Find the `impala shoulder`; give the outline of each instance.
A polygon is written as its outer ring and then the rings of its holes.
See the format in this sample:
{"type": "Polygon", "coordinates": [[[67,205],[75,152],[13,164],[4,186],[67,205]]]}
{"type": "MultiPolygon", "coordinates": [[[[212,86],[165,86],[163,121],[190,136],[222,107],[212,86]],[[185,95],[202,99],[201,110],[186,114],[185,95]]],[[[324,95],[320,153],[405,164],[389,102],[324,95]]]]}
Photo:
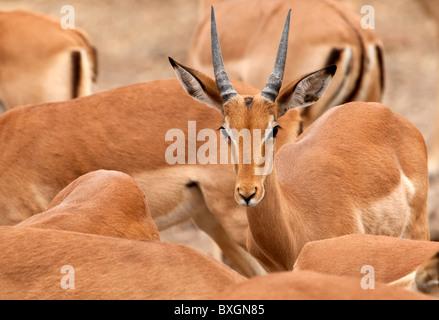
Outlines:
{"type": "Polygon", "coordinates": [[[330,110],[354,110],[358,111],[365,110],[373,110],[387,112],[391,111],[391,109],[384,105],[384,104],[376,102],[371,102],[353,101],[355,102],[350,102],[333,108],[330,110]]]}
{"type": "Polygon", "coordinates": [[[377,102],[364,102],[356,101],[348,103],[329,109],[326,113],[327,117],[335,118],[340,117],[348,117],[347,121],[351,121],[355,119],[361,120],[362,123],[371,123],[369,124],[385,122],[388,123],[387,119],[395,118],[403,118],[385,105],[377,102]]]}
{"type": "Polygon", "coordinates": [[[94,171],[82,176],[83,179],[87,178],[87,180],[95,179],[99,179],[111,181],[124,181],[135,184],[134,180],[127,174],[122,172],[113,170],[100,169],[95,171],[94,171]]]}

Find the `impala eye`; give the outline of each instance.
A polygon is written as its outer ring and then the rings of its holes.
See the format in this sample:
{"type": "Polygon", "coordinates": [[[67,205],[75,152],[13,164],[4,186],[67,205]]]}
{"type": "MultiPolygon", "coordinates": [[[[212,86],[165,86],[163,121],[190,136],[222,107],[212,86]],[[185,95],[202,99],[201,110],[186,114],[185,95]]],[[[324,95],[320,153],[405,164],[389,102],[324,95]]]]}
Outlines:
{"type": "Polygon", "coordinates": [[[272,134],[273,138],[275,138],[279,130],[279,129],[283,129],[278,125],[275,125],[272,130],[272,134]]]}
{"type": "Polygon", "coordinates": [[[273,129],[273,137],[275,138],[278,132],[278,128],[279,130],[278,126],[275,126],[273,129]]]}

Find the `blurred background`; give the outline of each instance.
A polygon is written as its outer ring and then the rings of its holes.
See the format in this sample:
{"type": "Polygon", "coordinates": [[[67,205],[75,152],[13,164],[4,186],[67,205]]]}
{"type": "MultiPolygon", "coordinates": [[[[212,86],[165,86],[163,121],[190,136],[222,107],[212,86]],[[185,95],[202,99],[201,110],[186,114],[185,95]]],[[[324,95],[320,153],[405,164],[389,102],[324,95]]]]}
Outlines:
{"type": "MultiPolygon", "coordinates": [[[[92,44],[97,48],[99,65],[98,79],[93,89],[96,92],[140,82],[175,77],[168,61],[168,56],[185,63],[189,45],[199,17],[201,0],[133,0],[127,1],[105,0],[71,0],[67,2],[54,0],[0,0],[0,10],[24,9],[47,14],[55,18],[62,18],[60,11],[63,6],[68,4],[75,8],[75,26],[86,31],[92,44]]],[[[422,132],[428,144],[435,126],[434,117],[438,97],[439,65],[439,38],[437,25],[418,4],[418,0],[336,0],[354,4],[349,7],[360,15],[360,4],[372,5],[375,9],[376,20],[375,27],[384,44],[385,52],[386,87],[383,103],[408,119],[422,132]]],[[[203,238],[202,243],[211,242],[203,238]]]]}

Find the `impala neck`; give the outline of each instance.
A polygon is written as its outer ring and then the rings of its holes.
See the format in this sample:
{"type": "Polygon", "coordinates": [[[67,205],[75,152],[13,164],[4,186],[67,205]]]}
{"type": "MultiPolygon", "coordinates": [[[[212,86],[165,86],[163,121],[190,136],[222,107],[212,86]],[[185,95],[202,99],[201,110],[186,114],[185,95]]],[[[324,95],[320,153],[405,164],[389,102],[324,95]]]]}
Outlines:
{"type": "Polygon", "coordinates": [[[265,195],[261,202],[254,207],[247,207],[247,215],[249,223],[249,236],[247,245],[250,253],[260,260],[267,270],[274,271],[293,270],[293,265],[301,247],[303,246],[302,242],[304,238],[303,231],[304,230],[302,220],[294,206],[295,202],[294,195],[288,195],[288,201],[284,190],[277,177],[276,162],[274,166],[272,173],[265,178],[265,195]]]}

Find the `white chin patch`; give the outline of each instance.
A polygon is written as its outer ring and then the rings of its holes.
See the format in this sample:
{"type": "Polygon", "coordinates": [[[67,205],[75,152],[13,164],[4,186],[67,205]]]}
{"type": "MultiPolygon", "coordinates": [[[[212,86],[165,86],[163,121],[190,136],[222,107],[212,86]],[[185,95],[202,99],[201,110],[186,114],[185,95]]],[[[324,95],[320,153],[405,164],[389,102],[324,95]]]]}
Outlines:
{"type": "Polygon", "coordinates": [[[252,199],[251,199],[248,205],[248,206],[252,207],[257,205],[260,201],[256,201],[252,199]]]}
{"type": "Polygon", "coordinates": [[[257,205],[260,201],[256,201],[252,199],[250,200],[248,204],[247,203],[246,201],[242,199],[242,200],[236,202],[240,205],[246,207],[252,207],[257,205]]]}

